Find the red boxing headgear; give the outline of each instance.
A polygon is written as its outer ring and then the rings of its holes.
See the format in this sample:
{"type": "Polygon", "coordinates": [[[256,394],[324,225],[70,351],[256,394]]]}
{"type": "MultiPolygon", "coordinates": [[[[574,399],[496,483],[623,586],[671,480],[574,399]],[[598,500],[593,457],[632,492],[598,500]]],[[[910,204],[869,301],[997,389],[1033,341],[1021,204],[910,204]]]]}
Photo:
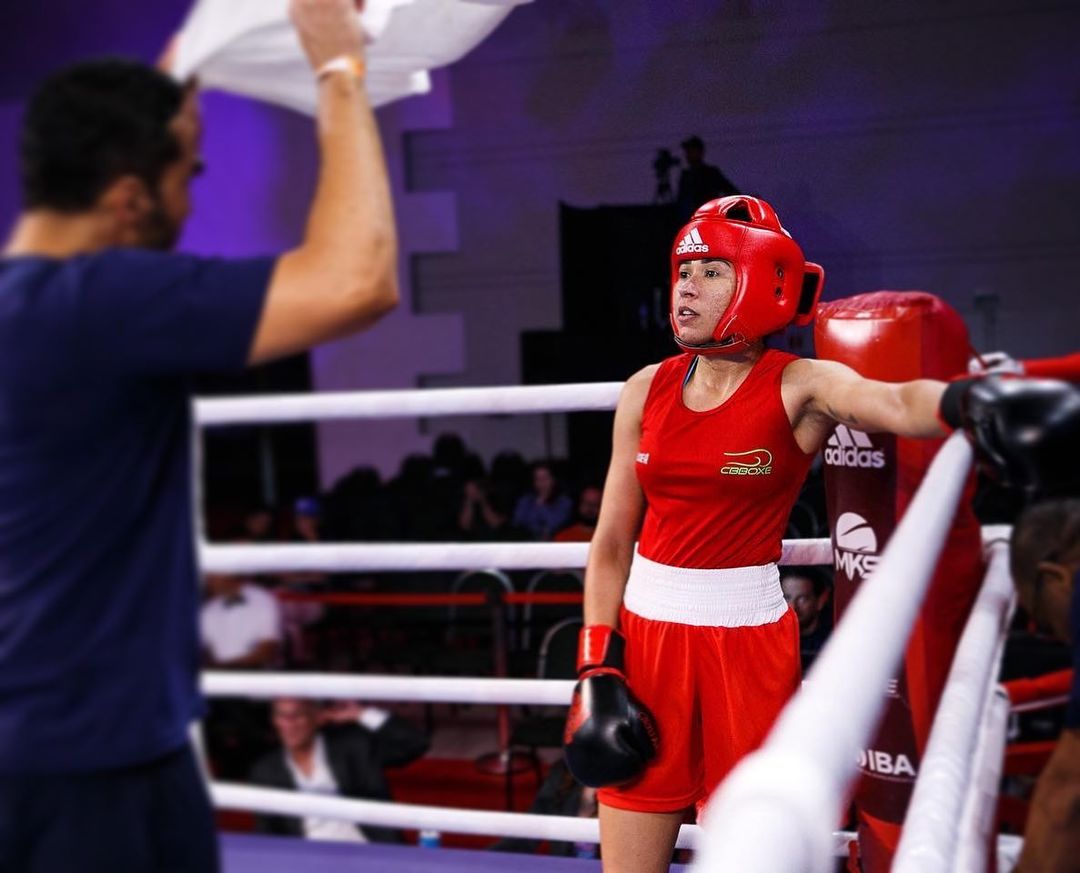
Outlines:
{"type": "Polygon", "coordinates": [[[806,261],[800,248],[781,225],[775,211],[764,201],[751,196],[735,195],[713,200],[699,208],[685,227],[677,234],[671,257],[672,275],[671,321],[676,341],[684,350],[701,354],[730,354],[744,350],[749,344],[792,323],[802,326],[810,323],[825,280],[822,266],[806,261]],[[675,314],[678,304],[675,290],[680,264],[687,261],[718,257],[731,263],[735,276],[735,294],[719,320],[710,342],[693,345],[680,340],[675,314]]]}

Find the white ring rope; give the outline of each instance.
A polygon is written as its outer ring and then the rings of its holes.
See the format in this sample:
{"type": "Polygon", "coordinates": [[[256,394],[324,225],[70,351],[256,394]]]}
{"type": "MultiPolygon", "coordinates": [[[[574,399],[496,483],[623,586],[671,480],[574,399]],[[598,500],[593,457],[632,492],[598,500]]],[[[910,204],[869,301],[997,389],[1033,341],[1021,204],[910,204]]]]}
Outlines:
{"type": "Polygon", "coordinates": [[[1042,698],[1011,706],[1011,712],[1016,714],[1053,708],[1066,705],[1070,699],[1071,695],[1067,694],[1064,694],[1051,697],[1042,698]]]}
{"type": "Polygon", "coordinates": [[[892,870],[903,873],[951,873],[960,842],[974,835],[960,833],[961,820],[968,793],[977,789],[980,773],[971,769],[982,737],[985,712],[995,698],[995,681],[1015,597],[1009,569],[1009,546],[1001,542],[991,545],[988,571],[961,637],[936,714],[911,798],[892,870]]]}
{"type": "Polygon", "coordinates": [[[509,679],[444,677],[419,677],[403,675],[352,675],[298,672],[204,671],[201,675],[203,693],[209,696],[225,696],[255,698],[294,697],[325,699],[357,699],[369,701],[397,701],[486,704],[553,705],[565,706],[570,703],[574,682],[569,680],[509,679]]]}
{"type": "MultiPolygon", "coordinates": [[[[263,813],[333,818],[382,827],[416,830],[435,830],[463,834],[499,836],[532,839],[599,843],[598,821],[592,818],[516,813],[487,810],[473,810],[325,796],[223,783],[213,783],[210,790],[216,807],[244,809],[263,813]]],[[[677,846],[690,849],[698,841],[698,825],[682,825],[677,846]]]]}
{"type": "Polygon", "coordinates": [[[871,739],[886,700],[884,691],[900,659],[945,540],[971,466],[972,449],[963,435],[956,433],[941,447],[889,542],[875,572],[864,581],[811,670],[803,688],[785,708],[763,747],[740,763],[709,802],[705,819],[705,835],[694,870],[784,873],[828,870],[831,863],[829,835],[842,814],[848,791],[858,775],[857,755],[871,739]]]}
{"type": "MultiPolygon", "coordinates": [[[[959,873],[983,873],[988,869],[987,856],[992,846],[1001,778],[1003,769],[1009,716],[1009,699],[1003,688],[997,685],[987,704],[981,726],[979,739],[973,759],[972,770],[975,775],[968,790],[958,829],[958,846],[953,869],[959,873]]],[[[1012,869],[998,865],[999,871],[1012,869]]]]}
{"type": "MultiPolygon", "coordinates": [[[[542,568],[585,568],[589,543],[524,542],[520,543],[299,543],[252,545],[234,545],[200,544],[200,562],[204,572],[236,573],[307,571],[349,572],[354,571],[413,571],[464,570],[491,567],[507,570],[542,568]]],[[[781,564],[830,564],[832,560],[830,539],[783,540],[781,564]]]]}
{"type": "Polygon", "coordinates": [[[391,391],[325,392],[310,394],[288,394],[198,399],[195,403],[196,421],[202,426],[300,422],[314,420],[425,417],[474,414],[478,415],[548,413],[584,411],[609,411],[615,408],[623,382],[558,385],[396,390],[391,391]]]}
{"type": "MultiPolygon", "coordinates": [[[[826,869],[831,857],[846,854],[847,834],[830,834],[848,788],[855,779],[857,751],[868,741],[885,700],[880,693],[898,661],[941,548],[971,462],[971,448],[958,433],[939,452],[890,542],[873,577],[865,582],[811,673],[812,683],[784,710],[765,747],[743,761],[710,802],[707,826],[695,870],[785,871],[826,869]],[[837,710],[846,713],[842,720],[831,718],[837,710]]],[[[196,424],[212,426],[327,420],[477,414],[548,413],[615,409],[622,382],[572,385],[328,393],[196,400],[196,424]]],[[[216,545],[199,543],[202,569],[212,572],[464,570],[493,566],[504,570],[585,566],[589,544],[463,544],[457,543],[216,545]]],[[[573,683],[552,681],[210,672],[203,675],[205,693],[253,696],[355,697],[370,700],[410,700],[566,704],[573,683]]],[[[311,796],[231,785],[212,785],[216,805],[298,815],[315,814],[392,827],[423,828],[485,834],[497,834],[544,839],[598,842],[598,824],[588,819],[455,810],[311,796]]],[[[832,564],[830,540],[785,541],[782,564],[832,564]]],[[[683,826],[679,846],[691,845],[697,828],[683,826]]]]}
{"type": "MultiPolygon", "coordinates": [[[[544,568],[580,569],[586,566],[589,543],[524,542],[516,543],[415,543],[293,543],[246,545],[204,543],[198,547],[203,572],[238,573],[312,571],[339,572],[367,571],[371,572],[465,570],[490,567],[505,570],[544,568]]],[[[780,565],[829,565],[833,563],[831,541],[827,538],[783,540],[780,565]]],[[[1009,536],[1007,526],[988,526],[983,528],[984,540],[1009,536]]]]}
{"type": "MultiPolygon", "coordinates": [[[[591,818],[482,810],[466,810],[443,807],[326,796],[228,783],[212,783],[209,789],[216,808],[239,809],[268,814],[302,817],[316,816],[381,827],[412,830],[433,830],[451,833],[571,842],[600,843],[598,819],[591,818]]],[[[693,848],[700,843],[701,829],[698,825],[684,824],[680,830],[677,848],[693,848]]],[[[847,856],[847,843],[856,837],[853,833],[840,831],[832,834],[831,844],[834,856],[847,856]]]]}

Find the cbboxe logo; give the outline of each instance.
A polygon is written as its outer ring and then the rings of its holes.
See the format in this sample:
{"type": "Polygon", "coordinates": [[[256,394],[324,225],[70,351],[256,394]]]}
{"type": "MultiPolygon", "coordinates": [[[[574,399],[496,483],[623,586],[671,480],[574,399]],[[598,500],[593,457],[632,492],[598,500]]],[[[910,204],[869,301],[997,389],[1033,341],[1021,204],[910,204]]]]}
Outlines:
{"type": "Polygon", "coordinates": [[[869,437],[863,432],[849,428],[845,425],[839,424],[827,442],[824,454],[824,463],[831,466],[869,468],[881,468],[885,466],[885,454],[883,450],[875,448],[869,437]]]}
{"type": "Polygon", "coordinates": [[[859,759],[858,764],[861,769],[877,774],[889,776],[903,776],[916,778],[916,771],[907,755],[901,754],[893,755],[887,752],[870,749],[864,749],[859,751],[859,759]]]}
{"type": "Polygon", "coordinates": [[[675,252],[677,255],[687,253],[707,253],[709,250],[709,246],[704,244],[701,236],[697,228],[693,228],[689,233],[685,235],[676,248],[675,252]]]}
{"type": "Polygon", "coordinates": [[[724,453],[727,458],[740,459],[730,461],[721,468],[720,473],[726,475],[748,476],[753,475],[770,475],[772,471],[772,454],[766,449],[756,449],[750,451],[734,453],[724,453]]]}
{"type": "Polygon", "coordinates": [[[835,568],[841,570],[852,580],[862,580],[873,572],[878,563],[876,534],[868,521],[855,512],[846,512],[841,514],[836,524],[836,546],[834,550],[835,568]]]}

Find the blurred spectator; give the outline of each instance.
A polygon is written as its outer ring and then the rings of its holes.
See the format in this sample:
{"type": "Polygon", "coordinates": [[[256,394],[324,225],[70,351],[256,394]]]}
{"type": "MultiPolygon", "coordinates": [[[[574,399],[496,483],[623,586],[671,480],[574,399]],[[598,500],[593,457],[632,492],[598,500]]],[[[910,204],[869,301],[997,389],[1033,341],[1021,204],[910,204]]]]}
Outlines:
{"type": "MultiPolygon", "coordinates": [[[[318,623],[324,616],[325,610],[322,604],[284,598],[280,602],[283,632],[290,664],[308,664],[312,660],[306,636],[307,629],[318,623]]],[[[293,530],[290,539],[295,542],[313,544],[322,541],[322,504],[318,497],[304,496],[295,500],[293,508],[293,530]]],[[[277,577],[280,590],[289,593],[304,594],[323,591],[330,577],[326,572],[308,570],[282,574],[277,577]]]]}
{"type": "Polygon", "coordinates": [[[781,568],[781,585],[785,600],[794,610],[799,622],[802,669],[805,675],[828,638],[832,628],[832,613],[826,609],[831,593],[831,580],[822,568],[814,566],[788,566],[781,568]]]}
{"type": "Polygon", "coordinates": [[[681,143],[687,165],[680,174],[676,199],[680,222],[686,222],[695,210],[707,202],[716,198],[739,193],[738,189],[717,167],[704,162],[705,145],[699,136],[692,135],[681,143]]]}
{"type": "MultiPolygon", "coordinates": [[[[206,583],[209,596],[199,613],[205,666],[219,669],[265,669],[279,665],[282,637],[280,612],[276,598],[245,577],[233,575],[207,574],[206,583]]],[[[230,780],[244,777],[255,759],[263,752],[269,741],[265,727],[264,706],[251,700],[219,698],[211,700],[204,723],[207,750],[215,772],[221,778],[230,780]]]]}
{"type": "Polygon", "coordinates": [[[531,469],[519,452],[507,450],[499,453],[492,460],[489,477],[492,492],[497,492],[512,499],[512,506],[516,503],[518,498],[529,490],[531,486],[531,469]]]}
{"type": "Polygon", "coordinates": [[[596,528],[602,496],[602,491],[598,486],[590,485],[583,488],[577,502],[576,517],[573,524],[563,528],[555,534],[554,540],[558,542],[587,542],[591,540],[596,528]]]}
{"type": "Polygon", "coordinates": [[[463,481],[471,476],[482,475],[482,464],[477,456],[469,452],[461,436],[452,432],[444,432],[437,437],[433,445],[432,456],[435,477],[463,481]],[[476,464],[480,464],[480,471],[476,469],[476,464]]]}
{"type": "Polygon", "coordinates": [[[446,539],[454,538],[460,527],[460,514],[464,499],[464,491],[467,481],[482,478],[484,474],[483,464],[478,456],[468,451],[462,438],[456,433],[444,432],[436,438],[433,448],[432,488],[427,496],[438,516],[438,528],[446,539]]]}
{"type": "Polygon", "coordinates": [[[469,480],[464,485],[462,502],[458,517],[458,527],[465,539],[473,541],[516,541],[526,538],[527,534],[510,522],[513,505],[510,495],[494,490],[489,482],[481,480],[469,480]]]}
{"type": "Polygon", "coordinates": [[[265,542],[273,540],[275,516],[273,509],[264,503],[257,503],[249,508],[244,515],[242,523],[243,533],[242,538],[250,542],[265,542]]]}
{"type": "Polygon", "coordinates": [[[514,510],[513,521],[514,525],[525,530],[531,539],[540,540],[550,540],[555,532],[565,526],[570,520],[573,506],[569,497],[561,492],[550,463],[545,461],[533,463],[532,472],[532,491],[522,496],[518,501],[514,510]]]}
{"type": "MultiPolygon", "coordinates": [[[[272,721],[281,747],[261,758],[252,770],[251,781],[260,786],[344,797],[392,800],[383,768],[402,766],[422,756],[431,744],[428,736],[409,722],[384,710],[343,702],[330,708],[320,708],[313,700],[280,698],[273,702],[272,721]]],[[[402,842],[401,833],[395,830],[312,816],[302,818],[258,815],[257,826],[259,832],[295,836],[303,835],[310,839],[361,842],[402,842]]]]}
{"type": "Polygon", "coordinates": [[[1080,571],[1080,499],[1039,502],[1023,512],[1014,527],[1011,540],[1011,569],[1021,603],[1037,627],[1072,647],[1073,683],[1061,737],[1035,786],[1017,873],[1076,870],[1080,851],[1080,596],[1076,595],[1076,581],[1080,571]]]}
{"type": "Polygon", "coordinates": [[[434,463],[431,457],[420,453],[414,453],[405,458],[398,474],[388,485],[388,491],[401,532],[402,539],[409,541],[442,541],[452,538],[453,530],[447,530],[444,510],[431,499],[435,488],[434,463]]]}
{"type": "Polygon", "coordinates": [[[323,529],[327,539],[334,541],[392,541],[400,536],[386,492],[382,485],[378,471],[369,465],[355,468],[336,482],[325,497],[324,504],[323,529]]]}
{"type": "MultiPolygon", "coordinates": [[[[597,816],[596,790],[582,785],[576,781],[561,758],[553,764],[528,811],[535,814],[593,818],[597,816]]],[[[550,841],[549,854],[556,856],[568,856],[584,858],[598,858],[597,844],[550,841]]],[[[524,853],[536,853],[543,841],[520,838],[504,838],[492,845],[491,850],[524,853]]]]}
{"type": "Polygon", "coordinates": [[[206,574],[206,583],[208,597],[201,608],[200,617],[201,637],[205,664],[210,667],[228,669],[251,668],[263,668],[278,665],[282,638],[280,607],[276,598],[244,576],[221,574],[206,574]]]}
{"type": "Polygon", "coordinates": [[[300,542],[319,542],[321,538],[322,503],[317,496],[303,496],[296,499],[293,510],[294,540],[300,542]]]}

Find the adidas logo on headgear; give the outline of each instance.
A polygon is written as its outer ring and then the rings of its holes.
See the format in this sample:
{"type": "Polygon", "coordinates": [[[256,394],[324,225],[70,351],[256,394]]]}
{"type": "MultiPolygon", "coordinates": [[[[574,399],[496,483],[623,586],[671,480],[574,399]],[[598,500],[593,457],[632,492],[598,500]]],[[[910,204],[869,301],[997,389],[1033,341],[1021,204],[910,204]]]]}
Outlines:
{"type": "Polygon", "coordinates": [[[824,452],[824,463],[831,466],[880,469],[885,466],[885,454],[884,450],[874,448],[874,444],[864,432],[848,428],[845,424],[839,424],[828,440],[824,452]]]}
{"type": "Polygon", "coordinates": [[[688,253],[707,253],[709,250],[709,246],[703,243],[702,239],[698,230],[694,228],[682,238],[675,250],[676,255],[688,253]]]}

